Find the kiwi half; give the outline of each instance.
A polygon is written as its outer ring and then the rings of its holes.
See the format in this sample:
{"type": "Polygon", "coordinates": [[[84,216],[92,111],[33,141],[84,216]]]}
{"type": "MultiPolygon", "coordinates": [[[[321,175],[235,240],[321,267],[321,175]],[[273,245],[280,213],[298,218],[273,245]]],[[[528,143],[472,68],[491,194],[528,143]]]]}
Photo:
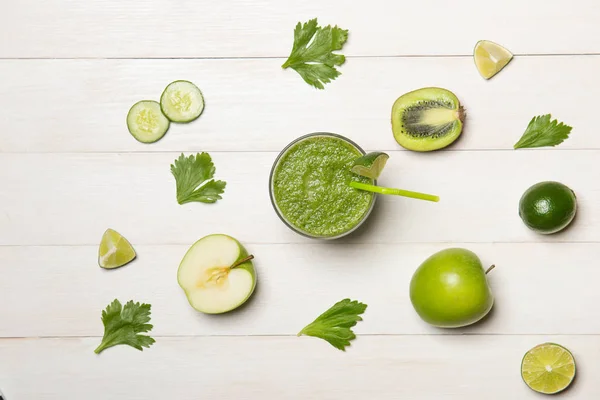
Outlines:
{"type": "Polygon", "coordinates": [[[430,151],[440,149],[449,145],[459,137],[462,131],[465,112],[458,99],[453,93],[443,88],[430,87],[420,89],[404,94],[395,101],[392,110],[392,128],[396,141],[405,148],[415,151],[430,151]]]}

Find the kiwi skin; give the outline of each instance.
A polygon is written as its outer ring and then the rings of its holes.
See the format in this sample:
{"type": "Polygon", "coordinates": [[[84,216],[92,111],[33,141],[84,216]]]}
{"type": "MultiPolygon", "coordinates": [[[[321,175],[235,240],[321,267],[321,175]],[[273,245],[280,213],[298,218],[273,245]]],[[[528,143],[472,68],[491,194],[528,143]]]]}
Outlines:
{"type": "Polygon", "coordinates": [[[393,105],[391,122],[395,140],[404,148],[415,151],[424,152],[441,149],[453,143],[461,135],[466,114],[458,99],[453,93],[446,89],[435,87],[428,87],[406,93],[398,98],[393,105]],[[446,119],[435,125],[419,123],[418,119],[423,113],[435,109],[446,114],[446,119]],[[413,132],[407,129],[407,124],[412,124],[413,132]]]}

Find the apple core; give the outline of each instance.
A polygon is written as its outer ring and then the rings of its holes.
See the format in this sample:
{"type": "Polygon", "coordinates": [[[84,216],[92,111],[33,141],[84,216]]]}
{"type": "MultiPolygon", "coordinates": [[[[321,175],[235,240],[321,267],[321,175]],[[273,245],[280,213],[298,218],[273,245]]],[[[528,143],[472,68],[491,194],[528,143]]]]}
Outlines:
{"type": "Polygon", "coordinates": [[[184,291],[191,306],[198,311],[209,314],[221,314],[232,310],[244,304],[251,297],[256,285],[256,272],[252,261],[254,256],[250,255],[239,241],[227,235],[219,234],[213,234],[205,237],[196,242],[188,251],[184,257],[178,270],[178,283],[184,291]]]}

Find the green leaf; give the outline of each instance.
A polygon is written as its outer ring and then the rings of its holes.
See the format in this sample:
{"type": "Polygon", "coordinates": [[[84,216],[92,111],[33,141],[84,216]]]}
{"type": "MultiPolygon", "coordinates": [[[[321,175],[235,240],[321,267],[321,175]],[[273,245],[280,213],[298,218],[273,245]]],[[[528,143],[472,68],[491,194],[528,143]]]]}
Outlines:
{"type": "Polygon", "coordinates": [[[545,114],[547,115],[537,116],[532,119],[522,137],[514,146],[515,149],[522,148],[530,148],[550,146],[555,146],[561,143],[568,138],[572,129],[573,128],[556,120],[551,120],[551,114],[545,114]]]}
{"type": "Polygon", "coordinates": [[[183,204],[192,202],[214,203],[223,197],[220,196],[224,191],[227,182],[211,180],[204,184],[202,184],[214,176],[216,169],[209,154],[204,152],[186,157],[182,154],[174,162],[171,166],[171,171],[175,178],[177,191],[177,200],[179,204],[183,204]]]}
{"type": "Polygon", "coordinates": [[[358,321],[362,321],[360,315],[365,312],[367,305],[359,302],[348,299],[344,299],[319,316],[317,319],[300,331],[299,336],[304,335],[317,337],[325,340],[335,347],[340,350],[345,351],[345,347],[350,345],[350,341],[356,338],[354,333],[350,328],[356,325],[358,321]]]}
{"type": "Polygon", "coordinates": [[[330,82],[335,79],[341,74],[335,67],[342,65],[345,61],[345,56],[333,53],[333,51],[341,50],[348,37],[348,30],[344,30],[335,26],[318,27],[317,19],[313,19],[303,24],[298,23],[294,31],[294,42],[292,51],[288,59],[282,66],[284,69],[289,67],[297,71],[307,83],[319,89],[323,89],[325,84],[330,82]]]}
{"type": "Polygon", "coordinates": [[[323,83],[328,83],[335,78],[341,74],[334,68],[321,64],[305,64],[293,67],[306,82],[311,85],[319,89],[324,89],[323,83]]]}
{"type": "Polygon", "coordinates": [[[220,180],[216,181],[212,180],[202,186],[191,193],[186,199],[182,200],[181,204],[194,201],[208,203],[214,203],[218,200],[223,198],[219,195],[223,193],[226,185],[226,182],[220,180]]]}
{"type": "Polygon", "coordinates": [[[148,332],[154,327],[150,323],[151,305],[136,303],[130,301],[123,307],[116,298],[102,313],[102,321],[104,325],[104,335],[101,344],[95,349],[95,353],[98,354],[108,348],[118,345],[128,345],[142,351],[144,347],[148,348],[156,341],[149,336],[138,334],[148,332]]]}

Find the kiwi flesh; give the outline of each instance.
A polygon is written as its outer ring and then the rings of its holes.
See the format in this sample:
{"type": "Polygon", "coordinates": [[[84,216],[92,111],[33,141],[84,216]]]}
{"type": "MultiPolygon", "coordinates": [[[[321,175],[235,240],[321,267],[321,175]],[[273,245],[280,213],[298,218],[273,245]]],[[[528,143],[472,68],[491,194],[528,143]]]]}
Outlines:
{"type": "Polygon", "coordinates": [[[416,90],[405,94],[398,98],[392,107],[392,128],[396,141],[406,149],[423,152],[441,149],[453,143],[461,134],[465,117],[465,112],[458,99],[452,92],[442,88],[430,87],[416,90]]]}

